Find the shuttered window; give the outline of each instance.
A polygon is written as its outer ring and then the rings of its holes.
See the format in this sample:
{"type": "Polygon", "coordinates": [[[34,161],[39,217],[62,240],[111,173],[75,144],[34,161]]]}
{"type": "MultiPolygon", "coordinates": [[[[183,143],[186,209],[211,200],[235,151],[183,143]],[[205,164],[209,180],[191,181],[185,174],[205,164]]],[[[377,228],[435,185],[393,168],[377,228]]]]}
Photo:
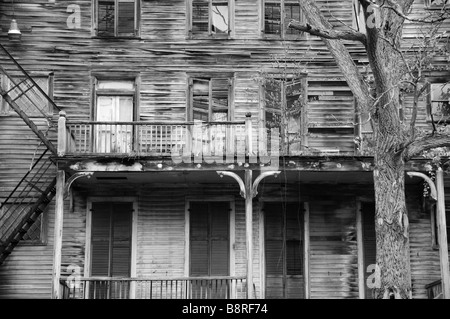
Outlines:
{"type": "Polygon", "coordinates": [[[232,32],[234,8],[234,0],[188,0],[188,36],[205,35],[219,37],[228,37],[232,32]]]}
{"type": "Polygon", "coordinates": [[[262,0],[262,10],[263,14],[262,23],[262,32],[267,37],[288,38],[297,37],[297,39],[302,33],[294,29],[288,28],[289,20],[295,20],[301,22],[305,20],[300,8],[299,1],[297,0],[262,0]]]}
{"type": "Polygon", "coordinates": [[[96,35],[100,37],[129,37],[138,36],[138,29],[139,13],[140,9],[138,0],[98,0],[94,2],[96,30],[96,35]]]}
{"type": "Polygon", "coordinates": [[[285,80],[267,77],[264,81],[263,89],[264,109],[264,118],[266,129],[270,130],[274,128],[278,129],[280,136],[280,144],[282,151],[290,154],[294,154],[301,151],[302,139],[301,115],[302,111],[303,99],[305,95],[304,90],[304,85],[303,80],[299,79],[285,80]]]}
{"type": "Polygon", "coordinates": [[[230,207],[228,202],[190,202],[190,276],[225,276],[229,275],[229,260],[230,256],[229,247],[230,236],[229,221],[229,215],[230,207]]]}
{"type": "Polygon", "coordinates": [[[132,203],[125,203],[97,202],[92,204],[91,256],[91,276],[126,277],[130,277],[131,263],[131,233],[132,226],[131,222],[132,212],[132,203]]]}
{"type": "Polygon", "coordinates": [[[299,203],[264,203],[264,217],[265,231],[264,235],[265,257],[266,289],[266,298],[303,298],[303,263],[302,226],[303,212],[299,203]]]}

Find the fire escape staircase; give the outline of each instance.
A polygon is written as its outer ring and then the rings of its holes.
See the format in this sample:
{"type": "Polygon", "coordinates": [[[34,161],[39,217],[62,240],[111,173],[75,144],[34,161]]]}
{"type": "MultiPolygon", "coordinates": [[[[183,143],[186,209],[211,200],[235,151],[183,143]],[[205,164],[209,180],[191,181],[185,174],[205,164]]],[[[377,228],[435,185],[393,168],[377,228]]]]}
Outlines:
{"type": "Polygon", "coordinates": [[[56,167],[50,156],[57,154],[57,149],[47,136],[32,119],[46,119],[49,128],[55,124],[48,109],[59,110],[53,101],[0,43],[0,75],[3,80],[0,84],[0,93],[2,98],[19,116],[40,140],[40,144],[37,148],[30,168],[13,190],[0,205],[0,266],[22,239],[32,239],[31,235],[33,231],[40,232],[40,218],[56,193],[56,167]]]}

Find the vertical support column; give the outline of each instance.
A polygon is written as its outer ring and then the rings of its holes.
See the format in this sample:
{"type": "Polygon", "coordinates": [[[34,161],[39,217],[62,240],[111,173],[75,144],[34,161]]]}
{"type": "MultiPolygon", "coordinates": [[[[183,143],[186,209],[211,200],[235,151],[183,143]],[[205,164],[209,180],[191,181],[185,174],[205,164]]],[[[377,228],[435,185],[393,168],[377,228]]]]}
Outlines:
{"type": "Polygon", "coordinates": [[[304,205],[304,253],[303,251],[304,257],[304,271],[305,293],[305,299],[310,299],[310,266],[309,268],[310,262],[310,223],[309,206],[309,202],[305,202],[304,205]]]}
{"type": "Polygon", "coordinates": [[[362,213],[362,206],[360,200],[356,204],[356,218],[357,240],[358,264],[358,275],[359,299],[365,299],[365,284],[364,277],[365,273],[364,264],[364,255],[363,236],[362,213]]]}
{"type": "Polygon", "coordinates": [[[247,259],[247,299],[254,299],[253,278],[253,233],[252,229],[253,225],[253,208],[252,201],[253,199],[252,170],[247,169],[245,172],[245,209],[246,231],[246,237],[247,259]]]}
{"type": "Polygon", "coordinates": [[[437,205],[437,219],[438,233],[439,243],[440,259],[441,273],[442,283],[443,299],[450,299],[450,283],[449,262],[448,255],[447,232],[446,227],[445,204],[445,199],[444,184],[443,171],[440,167],[436,172],[437,205]]]}
{"type": "Polygon", "coordinates": [[[60,282],[61,266],[62,244],[63,221],[64,207],[64,198],[65,176],[65,172],[62,170],[58,170],[57,173],[55,205],[55,215],[54,238],[53,260],[52,281],[52,299],[60,299],[60,282]]]}
{"type": "Polygon", "coordinates": [[[66,112],[64,111],[60,111],[59,113],[58,126],[58,139],[57,150],[58,156],[64,156],[66,152],[67,148],[67,136],[66,131],[67,133],[66,124],[66,112]]]}
{"type": "Polygon", "coordinates": [[[246,116],[245,122],[246,138],[246,143],[247,155],[250,157],[252,155],[253,151],[252,130],[251,113],[248,113],[244,116],[246,116]]]}

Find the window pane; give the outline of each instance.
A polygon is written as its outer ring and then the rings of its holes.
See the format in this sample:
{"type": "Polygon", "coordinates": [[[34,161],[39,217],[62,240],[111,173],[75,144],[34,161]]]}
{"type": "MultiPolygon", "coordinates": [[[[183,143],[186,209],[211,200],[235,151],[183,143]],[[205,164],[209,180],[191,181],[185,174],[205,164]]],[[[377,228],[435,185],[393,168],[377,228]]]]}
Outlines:
{"type": "Polygon", "coordinates": [[[213,112],[217,111],[227,112],[229,103],[228,99],[229,89],[229,78],[215,78],[211,79],[212,85],[212,104],[213,112]]]}
{"type": "Polygon", "coordinates": [[[99,81],[98,82],[98,89],[121,90],[134,90],[134,82],[132,81],[105,81],[101,80],[99,81]]]}
{"type": "Polygon", "coordinates": [[[264,32],[267,34],[280,34],[281,22],[281,6],[279,2],[268,2],[268,0],[265,4],[264,11],[264,32]]]}
{"type": "Polygon", "coordinates": [[[432,113],[435,121],[444,120],[450,115],[450,83],[435,83],[431,85],[431,101],[432,113]]]}
{"type": "Polygon", "coordinates": [[[119,2],[118,23],[118,33],[121,34],[134,34],[135,20],[135,6],[134,1],[130,2],[119,2]]]}
{"type": "Polygon", "coordinates": [[[221,2],[213,1],[213,4],[211,9],[212,21],[212,33],[228,33],[229,29],[229,23],[228,6],[227,2],[221,2]]]}
{"type": "Polygon", "coordinates": [[[193,120],[209,121],[209,91],[210,79],[202,79],[196,78],[198,79],[193,79],[192,95],[193,103],[193,120]]]}
{"type": "Polygon", "coordinates": [[[209,0],[193,0],[192,3],[192,32],[197,33],[206,32],[210,31],[208,29],[209,22],[208,21],[209,14],[208,16],[209,6],[209,0]]]}
{"type": "Polygon", "coordinates": [[[98,35],[114,35],[115,12],[115,6],[114,1],[98,1],[98,35]]]}
{"type": "Polygon", "coordinates": [[[290,28],[288,28],[288,24],[290,20],[294,20],[299,21],[301,20],[300,6],[299,6],[298,2],[294,3],[285,3],[285,30],[286,34],[297,34],[301,33],[297,30],[290,28]]]}
{"type": "Polygon", "coordinates": [[[265,245],[266,272],[267,275],[282,275],[283,273],[284,260],[283,259],[283,244],[282,240],[266,240],[265,245]]]}

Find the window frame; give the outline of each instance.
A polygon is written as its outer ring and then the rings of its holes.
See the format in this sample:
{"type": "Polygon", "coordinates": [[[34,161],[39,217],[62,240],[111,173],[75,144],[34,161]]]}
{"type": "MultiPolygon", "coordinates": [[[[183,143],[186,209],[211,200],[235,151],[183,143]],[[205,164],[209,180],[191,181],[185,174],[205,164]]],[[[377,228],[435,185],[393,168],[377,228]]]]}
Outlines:
{"type": "MultiPolygon", "coordinates": [[[[187,92],[188,100],[187,98],[186,117],[186,121],[193,121],[194,119],[193,113],[194,109],[193,100],[193,83],[194,79],[228,79],[228,112],[227,121],[234,121],[234,113],[235,81],[235,75],[233,71],[229,73],[194,73],[188,74],[187,85],[187,92]]],[[[209,93],[209,99],[208,122],[213,122],[211,117],[212,113],[212,97],[209,93]]]]}
{"type": "MultiPolygon", "coordinates": [[[[309,245],[309,223],[309,203],[306,198],[305,201],[300,201],[292,198],[285,201],[285,204],[297,204],[299,209],[301,210],[300,240],[301,248],[301,267],[302,275],[285,275],[288,276],[302,276],[304,280],[303,290],[304,298],[308,299],[310,294],[309,279],[310,268],[309,267],[309,262],[310,258],[309,253],[310,248],[309,245]]],[[[278,199],[270,197],[265,197],[259,199],[259,242],[260,240],[259,248],[261,251],[260,257],[261,269],[260,277],[263,293],[262,298],[266,298],[267,283],[266,276],[267,278],[266,255],[266,219],[264,209],[266,204],[282,204],[278,199]]],[[[287,260],[286,257],[283,259],[287,260]]]]}
{"type": "Polygon", "coordinates": [[[206,199],[202,197],[194,196],[187,196],[185,200],[185,254],[184,275],[189,278],[190,270],[191,257],[190,240],[190,202],[225,202],[229,203],[229,242],[228,240],[229,248],[229,276],[235,276],[235,248],[236,244],[235,223],[235,200],[234,196],[225,196],[209,197],[206,199]]]}
{"type": "Polygon", "coordinates": [[[235,0],[225,0],[222,2],[228,2],[228,23],[229,27],[228,32],[224,33],[212,33],[212,17],[211,12],[212,2],[217,0],[208,0],[208,30],[204,32],[193,32],[193,20],[194,16],[193,9],[193,0],[186,0],[186,36],[188,39],[207,38],[220,39],[224,39],[233,38],[235,35],[235,0]]]}
{"type": "MultiPolygon", "coordinates": [[[[450,123],[450,114],[445,116],[446,117],[435,118],[433,112],[433,104],[434,100],[432,98],[432,89],[433,85],[438,85],[447,86],[449,90],[450,88],[450,79],[435,78],[431,79],[428,79],[429,83],[426,90],[427,92],[426,96],[427,96],[426,102],[427,116],[427,122],[431,123],[433,122],[436,124],[443,124],[450,123]]],[[[450,104],[450,98],[449,97],[448,103],[450,104]]],[[[450,105],[449,106],[449,113],[450,111],[450,105]]]]}
{"type": "MultiPolygon", "coordinates": [[[[47,84],[47,90],[42,89],[53,102],[54,98],[54,73],[38,73],[29,73],[30,76],[36,83],[38,78],[42,79],[46,78],[47,84]]],[[[16,113],[0,95],[0,116],[8,116],[17,115],[16,113]]],[[[6,92],[12,87],[9,78],[5,75],[0,75],[0,85],[6,85],[6,92]]],[[[47,109],[45,113],[50,116],[54,114],[53,106],[51,102],[47,100],[47,109]]],[[[21,79],[20,77],[14,80],[20,81],[21,79]]],[[[39,112],[39,117],[43,116],[39,112]]],[[[30,117],[34,117],[34,115],[30,115],[30,117]]]]}
{"type": "MultiPolygon", "coordinates": [[[[128,202],[132,203],[131,230],[131,244],[130,277],[134,279],[137,275],[136,264],[137,266],[137,234],[138,226],[137,228],[138,214],[138,199],[135,197],[87,197],[86,213],[85,252],[84,277],[87,278],[91,276],[91,257],[92,253],[91,246],[92,220],[92,204],[96,202],[128,202]]],[[[130,298],[133,299],[135,294],[135,285],[132,281],[130,289],[130,298]]]]}
{"type": "Polygon", "coordinates": [[[117,12],[119,9],[118,3],[122,0],[113,0],[115,8],[114,11],[114,29],[113,34],[98,34],[98,24],[99,20],[98,16],[99,12],[99,0],[92,0],[92,27],[91,36],[95,38],[122,38],[127,39],[140,38],[141,32],[141,0],[129,0],[125,2],[134,2],[134,30],[132,35],[128,34],[120,34],[118,28],[118,17],[117,12]]]}
{"type": "MultiPolygon", "coordinates": [[[[292,1],[288,3],[294,3],[294,0],[261,0],[260,11],[260,21],[261,35],[263,39],[270,40],[292,40],[302,38],[304,38],[306,33],[304,32],[300,32],[297,34],[291,34],[286,32],[287,28],[288,20],[286,16],[285,1],[292,1]],[[270,2],[272,3],[279,2],[280,4],[280,10],[281,14],[280,19],[280,30],[283,31],[279,34],[265,33],[265,5],[270,2]]],[[[300,17],[299,22],[302,23],[306,22],[306,18],[299,5],[300,13],[300,17]]]]}
{"type": "MultiPolygon", "coordinates": [[[[266,116],[266,112],[268,109],[266,106],[265,92],[266,92],[264,85],[266,79],[278,80],[285,84],[282,87],[282,95],[285,93],[282,99],[282,103],[287,103],[286,92],[285,86],[289,84],[289,81],[296,81],[296,83],[300,82],[303,96],[302,100],[303,106],[300,115],[297,120],[297,124],[300,128],[299,132],[300,136],[300,149],[307,145],[308,121],[308,115],[307,98],[308,90],[307,88],[308,84],[307,73],[291,73],[287,74],[269,70],[265,74],[261,75],[260,96],[260,103],[261,107],[260,112],[260,129],[267,129],[266,116]]],[[[287,151],[290,155],[289,144],[290,146],[288,125],[289,121],[288,117],[281,117],[285,119],[284,126],[282,122],[280,129],[280,138],[284,138],[283,142],[284,146],[280,144],[280,147],[285,148],[287,145],[286,153],[287,151]]],[[[282,109],[280,109],[280,113],[283,114],[282,109]]],[[[301,150],[297,151],[301,153],[301,150]]],[[[286,105],[284,105],[285,109],[286,105]]]]}

